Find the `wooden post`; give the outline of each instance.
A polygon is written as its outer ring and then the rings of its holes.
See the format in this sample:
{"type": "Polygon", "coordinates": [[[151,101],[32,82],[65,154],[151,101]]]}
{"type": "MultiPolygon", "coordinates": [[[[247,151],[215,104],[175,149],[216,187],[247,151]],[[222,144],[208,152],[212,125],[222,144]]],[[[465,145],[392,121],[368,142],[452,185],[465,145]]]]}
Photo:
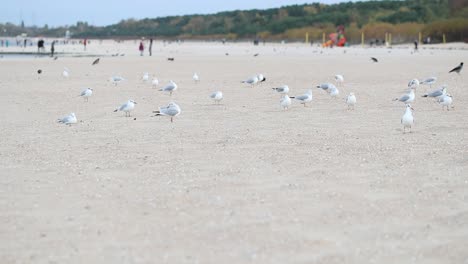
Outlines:
{"type": "Polygon", "coordinates": [[[309,42],[309,34],[310,33],[306,32],[305,37],[305,43],[308,44],[309,42]]]}
{"type": "Polygon", "coordinates": [[[363,31],[362,30],[361,39],[361,44],[364,48],[365,42],[365,35],[363,31]]]}
{"type": "Polygon", "coordinates": [[[446,41],[446,37],[444,33],[443,35],[443,42],[445,45],[446,41]]]}
{"type": "Polygon", "coordinates": [[[385,36],[385,41],[384,46],[388,41],[388,34],[386,31],[385,36]]]}
{"type": "Polygon", "coordinates": [[[322,37],[322,44],[326,43],[325,42],[325,32],[323,32],[322,37]]]}
{"type": "Polygon", "coordinates": [[[419,32],[419,36],[418,41],[419,39],[418,43],[421,44],[422,44],[421,40],[422,42],[422,34],[423,33],[419,32]]]}
{"type": "Polygon", "coordinates": [[[392,40],[392,35],[393,34],[389,33],[389,38],[388,43],[389,41],[389,46],[391,46],[392,40]]]}

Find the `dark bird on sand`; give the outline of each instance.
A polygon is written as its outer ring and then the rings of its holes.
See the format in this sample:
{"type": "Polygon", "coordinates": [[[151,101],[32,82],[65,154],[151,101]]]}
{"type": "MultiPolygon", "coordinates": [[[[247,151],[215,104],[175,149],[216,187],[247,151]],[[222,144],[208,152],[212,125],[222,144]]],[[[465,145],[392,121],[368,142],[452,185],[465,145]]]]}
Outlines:
{"type": "Polygon", "coordinates": [[[40,70],[39,68],[37,71],[38,74],[41,74],[42,72],[41,68],[40,70]]]}
{"type": "Polygon", "coordinates": [[[97,59],[93,61],[92,65],[95,65],[99,63],[100,59],[101,58],[97,58],[97,59]]]}
{"type": "Polygon", "coordinates": [[[459,74],[463,68],[463,64],[465,63],[461,62],[459,66],[456,67],[450,71],[449,72],[449,73],[453,72],[457,72],[455,73],[459,74]]]}
{"type": "Polygon", "coordinates": [[[174,58],[172,57],[166,59],[169,61],[174,61],[174,58]]]}
{"type": "Polygon", "coordinates": [[[371,57],[371,60],[374,62],[378,62],[377,58],[373,57],[371,57]]]}

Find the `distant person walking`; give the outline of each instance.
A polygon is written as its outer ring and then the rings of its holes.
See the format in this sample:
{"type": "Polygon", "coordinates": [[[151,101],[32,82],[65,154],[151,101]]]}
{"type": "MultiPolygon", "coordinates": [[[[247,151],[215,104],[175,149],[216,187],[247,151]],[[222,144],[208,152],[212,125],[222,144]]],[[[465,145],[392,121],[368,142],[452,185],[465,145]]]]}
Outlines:
{"type": "Polygon", "coordinates": [[[37,47],[38,45],[38,53],[39,53],[45,50],[44,45],[44,40],[42,39],[41,38],[38,42],[37,47]]]}
{"type": "Polygon", "coordinates": [[[149,56],[152,56],[152,50],[153,38],[150,38],[149,51],[149,56]]]}
{"type": "Polygon", "coordinates": [[[52,41],[51,46],[51,57],[55,56],[54,55],[55,47],[54,49],[55,41],[56,40],[52,41]]]}
{"type": "Polygon", "coordinates": [[[418,42],[416,39],[414,42],[414,47],[415,51],[418,51],[418,42]]]}
{"type": "Polygon", "coordinates": [[[87,40],[87,39],[84,39],[83,46],[84,44],[84,49],[86,52],[87,40]]]}
{"type": "Polygon", "coordinates": [[[24,39],[24,48],[26,48],[27,44],[27,39],[24,39]]]}
{"type": "Polygon", "coordinates": [[[143,56],[144,48],[143,42],[141,40],[139,46],[140,56],[143,56]]]}

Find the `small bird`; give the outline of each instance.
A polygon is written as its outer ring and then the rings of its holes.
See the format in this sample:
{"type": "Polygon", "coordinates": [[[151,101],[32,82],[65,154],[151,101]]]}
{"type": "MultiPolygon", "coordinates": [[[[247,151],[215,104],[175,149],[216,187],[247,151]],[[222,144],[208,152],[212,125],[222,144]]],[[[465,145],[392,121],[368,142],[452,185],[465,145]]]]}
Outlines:
{"type": "Polygon", "coordinates": [[[445,94],[438,99],[438,103],[443,106],[442,107],[443,111],[445,107],[447,107],[447,111],[449,111],[449,106],[452,104],[453,100],[452,96],[449,94],[445,94]]]}
{"type": "Polygon", "coordinates": [[[408,84],[408,88],[416,88],[418,87],[420,83],[418,79],[412,79],[408,84]]]}
{"type": "Polygon", "coordinates": [[[414,101],[415,97],[414,88],[410,88],[410,91],[406,94],[402,95],[400,98],[396,98],[392,101],[398,101],[402,102],[406,104],[411,103],[414,101]]]}
{"type": "Polygon", "coordinates": [[[121,105],[121,106],[114,110],[114,112],[121,111],[125,112],[125,116],[128,117],[126,116],[130,117],[130,112],[135,108],[135,104],[138,104],[133,100],[128,100],[127,102],[121,105]]]}
{"type": "Polygon", "coordinates": [[[100,62],[100,58],[97,58],[97,59],[93,61],[92,65],[96,65],[100,62]]]}
{"type": "Polygon", "coordinates": [[[336,89],[336,86],[334,84],[330,83],[323,83],[316,86],[316,87],[328,92],[329,94],[332,89],[336,89]]]}
{"type": "Polygon", "coordinates": [[[251,85],[252,86],[253,86],[259,82],[259,80],[258,76],[254,76],[244,81],[242,81],[242,83],[246,83],[251,85]]]}
{"type": "Polygon", "coordinates": [[[413,110],[414,110],[411,106],[410,104],[406,104],[406,109],[404,114],[401,119],[401,123],[403,126],[403,133],[407,132],[406,131],[406,128],[409,128],[409,132],[411,132],[411,128],[414,123],[413,110]]]}
{"type": "Polygon", "coordinates": [[[422,97],[430,97],[438,99],[439,98],[445,95],[447,89],[445,85],[440,88],[429,93],[422,95],[422,97]]]}
{"type": "Polygon", "coordinates": [[[461,62],[460,65],[454,68],[450,71],[449,72],[449,73],[454,72],[458,73],[456,74],[460,74],[460,73],[463,68],[463,64],[465,63],[461,62]]]}
{"type": "Polygon", "coordinates": [[[328,90],[331,97],[335,98],[339,95],[339,91],[338,88],[334,87],[330,88],[328,90]]]}
{"type": "Polygon", "coordinates": [[[436,83],[437,79],[437,77],[431,77],[427,78],[424,80],[420,82],[420,84],[425,85],[429,85],[431,89],[432,87],[432,85],[436,83]]]}
{"type": "Polygon", "coordinates": [[[39,68],[37,71],[38,74],[41,74],[42,72],[41,68],[40,70],[39,68]]]}
{"type": "Polygon", "coordinates": [[[374,57],[371,57],[371,60],[376,63],[378,62],[378,59],[374,57]]]}
{"type": "Polygon", "coordinates": [[[174,58],[172,57],[166,59],[169,61],[174,61],[174,58]]]}
{"type": "Polygon", "coordinates": [[[223,98],[223,93],[221,91],[217,91],[213,93],[210,95],[210,99],[211,98],[215,101],[216,105],[217,103],[218,105],[223,98]]]}
{"type": "Polygon", "coordinates": [[[286,94],[284,95],[283,96],[280,101],[280,105],[282,106],[284,110],[288,110],[290,105],[291,105],[291,98],[286,94]]]}
{"type": "Polygon", "coordinates": [[[192,77],[193,79],[196,83],[200,81],[200,79],[197,73],[194,73],[192,77]]]}
{"type": "Polygon", "coordinates": [[[123,77],[119,76],[112,76],[114,77],[110,77],[109,81],[116,86],[119,83],[125,80],[123,77]]]}
{"type": "Polygon", "coordinates": [[[82,97],[83,97],[86,102],[88,102],[89,97],[92,95],[93,91],[93,89],[92,88],[88,88],[84,90],[83,90],[80,95],[82,97]]]}
{"type": "Polygon", "coordinates": [[[256,57],[260,54],[258,53],[256,53],[252,56],[256,57]]]}
{"type": "Polygon", "coordinates": [[[356,98],[353,92],[349,92],[351,93],[347,96],[346,101],[346,102],[348,106],[348,110],[354,110],[354,107],[356,103],[356,98]]]}
{"type": "Polygon", "coordinates": [[[169,92],[171,97],[172,95],[172,93],[176,90],[177,90],[178,87],[176,83],[171,80],[170,81],[165,87],[161,88],[160,87],[160,91],[162,91],[169,92]]]}
{"type": "Polygon", "coordinates": [[[147,72],[145,72],[142,77],[142,81],[144,82],[148,82],[149,80],[149,73],[147,72]]]}
{"type": "Polygon", "coordinates": [[[69,70],[66,68],[65,67],[63,73],[62,71],[62,75],[64,78],[68,78],[69,76],[69,70]]]}
{"type": "Polygon", "coordinates": [[[289,89],[288,85],[284,85],[276,88],[272,88],[272,89],[281,94],[287,94],[289,93],[289,89]]]}
{"type": "Polygon", "coordinates": [[[289,98],[294,99],[298,101],[306,107],[306,103],[307,103],[311,102],[313,98],[312,94],[312,90],[310,88],[305,94],[289,98]]]}
{"type": "Polygon", "coordinates": [[[54,60],[57,60],[58,58],[58,56],[56,56],[55,55],[54,60]]]}
{"type": "Polygon", "coordinates": [[[173,118],[177,116],[181,113],[181,108],[174,102],[172,102],[167,105],[168,106],[163,107],[159,107],[159,110],[155,111],[152,112],[157,114],[154,116],[169,116],[171,119],[171,123],[173,122],[173,118]]]}
{"type": "Polygon", "coordinates": [[[71,126],[71,124],[75,124],[77,123],[77,119],[75,115],[75,113],[70,113],[70,114],[64,117],[57,120],[57,122],[65,124],[71,126]]]}
{"type": "Polygon", "coordinates": [[[159,80],[155,77],[153,77],[152,82],[152,87],[154,88],[159,85],[159,80]]]}
{"type": "Polygon", "coordinates": [[[266,80],[266,79],[263,74],[259,73],[261,74],[257,74],[257,79],[258,77],[259,82],[265,82],[266,80]]]}
{"type": "Polygon", "coordinates": [[[343,84],[344,80],[344,79],[343,75],[338,74],[336,75],[335,76],[335,80],[337,83],[337,84],[341,86],[343,84]]]}

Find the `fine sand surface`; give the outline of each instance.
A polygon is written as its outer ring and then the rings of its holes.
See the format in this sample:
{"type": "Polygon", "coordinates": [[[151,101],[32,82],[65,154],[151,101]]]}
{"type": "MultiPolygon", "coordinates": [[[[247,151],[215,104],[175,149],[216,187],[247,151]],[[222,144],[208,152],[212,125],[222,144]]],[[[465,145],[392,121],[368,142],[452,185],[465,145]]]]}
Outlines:
{"type": "MultiPolygon", "coordinates": [[[[85,54],[126,53],[123,57],[102,56],[100,64],[92,66],[93,57],[25,58],[0,58],[0,118],[0,263],[427,263],[468,263],[468,68],[459,75],[447,72],[468,58],[467,44],[459,44],[457,49],[422,49],[414,55],[409,47],[324,49],[298,44],[268,44],[255,47],[251,44],[191,43],[165,45],[155,41],[152,57],[139,57],[135,41],[120,43],[92,41],[85,54]],[[412,132],[404,134],[400,122],[405,106],[391,100],[403,94],[410,79],[438,76],[438,85],[446,84],[454,99],[453,108],[445,112],[434,100],[420,97],[431,88],[422,85],[416,90],[415,123],[412,132]],[[308,108],[294,102],[289,112],[280,108],[278,95],[270,87],[289,84],[291,97],[313,88],[314,100],[308,108]],[[344,74],[345,84],[338,99],[332,99],[314,85],[332,80],[335,74],[344,74]],[[161,86],[173,80],[180,86],[172,97],[139,80],[145,71],[157,76],[161,86]],[[183,112],[171,123],[168,117],[153,117],[152,111],[173,100],[181,106],[183,112]],[[138,103],[130,119],[113,109],[131,98],[138,103]],[[265,74],[267,81],[253,88],[240,82],[257,73],[265,74]],[[79,122],[71,127],[55,122],[58,118],[75,111],[79,122]],[[343,98],[352,90],[358,101],[355,111],[348,111],[343,98]],[[220,89],[225,97],[221,105],[214,105],[208,94],[220,89]],[[106,81],[113,75],[122,75],[127,80],[115,87],[106,81]],[[87,103],[78,96],[88,86],[95,90],[87,103]],[[63,67],[69,68],[70,78],[62,78],[63,67]],[[201,77],[198,84],[191,79],[194,71],[201,77]],[[370,56],[380,59],[378,63],[371,63],[370,56]],[[39,79],[36,72],[39,68],[44,70],[39,79]]],[[[57,46],[56,51],[79,51],[81,46],[57,46]]]]}

